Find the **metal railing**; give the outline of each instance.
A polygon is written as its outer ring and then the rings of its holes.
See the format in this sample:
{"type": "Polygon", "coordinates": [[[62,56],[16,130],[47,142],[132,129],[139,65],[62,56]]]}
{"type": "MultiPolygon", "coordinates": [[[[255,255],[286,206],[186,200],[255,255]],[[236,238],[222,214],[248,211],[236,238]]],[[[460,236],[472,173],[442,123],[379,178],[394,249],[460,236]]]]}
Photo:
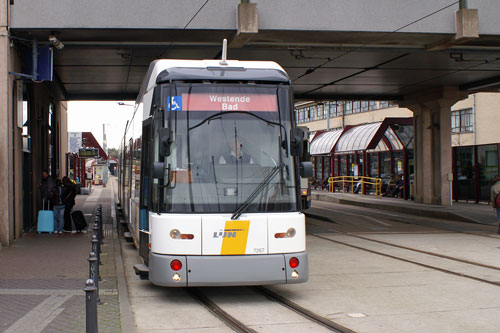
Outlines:
{"type": "Polygon", "coordinates": [[[99,265],[101,265],[101,246],[103,243],[103,237],[102,226],[103,222],[102,217],[102,205],[99,205],[96,212],[94,224],[92,229],[93,233],[91,241],[91,251],[88,258],[89,266],[89,278],[86,283],[84,290],[86,294],[86,333],[98,333],[97,305],[101,304],[99,296],[99,280],[101,279],[99,275],[99,265]]]}
{"type": "Polygon", "coordinates": [[[381,197],[382,179],[380,178],[369,177],[359,176],[337,176],[335,177],[329,177],[328,182],[329,186],[328,188],[329,192],[335,192],[335,186],[339,187],[343,193],[346,193],[346,187],[348,192],[354,193],[355,187],[358,183],[362,184],[360,190],[362,194],[367,193],[367,188],[372,187],[376,196],[381,197]]]}

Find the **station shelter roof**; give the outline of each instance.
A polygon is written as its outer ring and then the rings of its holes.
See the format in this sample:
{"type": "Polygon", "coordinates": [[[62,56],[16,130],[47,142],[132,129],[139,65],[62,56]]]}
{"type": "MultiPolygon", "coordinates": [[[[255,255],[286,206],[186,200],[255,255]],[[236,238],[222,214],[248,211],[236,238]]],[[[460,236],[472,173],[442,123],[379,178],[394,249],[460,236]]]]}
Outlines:
{"type": "Polygon", "coordinates": [[[329,131],[320,133],[311,141],[310,150],[310,155],[322,155],[329,154],[335,145],[343,130],[339,130],[329,131]]]}
{"type": "Polygon", "coordinates": [[[310,147],[310,151],[311,155],[326,155],[332,153],[346,153],[358,151],[378,152],[387,151],[395,151],[413,147],[413,128],[411,125],[411,118],[386,118],[383,122],[379,122],[361,125],[347,127],[343,129],[319,133],[312,141],[310,147]]]}

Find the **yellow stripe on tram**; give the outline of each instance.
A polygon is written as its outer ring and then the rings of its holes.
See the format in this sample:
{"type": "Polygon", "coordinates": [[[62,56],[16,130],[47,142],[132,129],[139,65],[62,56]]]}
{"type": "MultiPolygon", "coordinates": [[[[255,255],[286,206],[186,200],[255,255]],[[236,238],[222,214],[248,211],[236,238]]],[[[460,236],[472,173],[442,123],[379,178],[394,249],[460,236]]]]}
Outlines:
{"type": "Polygon", "coordinates": [[[226,221],[221,251],[221,255],[241,255],[245,254],[248,237],[249,228],[250,220],[244,220],[240,221],[236,220],[232,220],[230,221],[226,221]]]}

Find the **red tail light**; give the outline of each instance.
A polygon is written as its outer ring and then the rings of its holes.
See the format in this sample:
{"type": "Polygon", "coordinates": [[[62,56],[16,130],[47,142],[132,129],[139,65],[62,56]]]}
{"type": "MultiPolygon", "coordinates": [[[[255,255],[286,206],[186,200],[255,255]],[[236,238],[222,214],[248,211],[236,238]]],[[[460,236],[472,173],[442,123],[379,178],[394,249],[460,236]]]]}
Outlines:
{"type": "Polygon", "coordinates": [[[172,260],[170,266],[172,270],[177,271],[181,269],[182,267],[182,263],[178,260],[172,260]]]}
{"type": "Polygon", "coordinates": [[[289,261],[289,265],[291,268],[295,268],[298,267],[299,263],[299,262],[298,258],[294,257],[293,257],[292,258],[291,257],[289,261]]]}

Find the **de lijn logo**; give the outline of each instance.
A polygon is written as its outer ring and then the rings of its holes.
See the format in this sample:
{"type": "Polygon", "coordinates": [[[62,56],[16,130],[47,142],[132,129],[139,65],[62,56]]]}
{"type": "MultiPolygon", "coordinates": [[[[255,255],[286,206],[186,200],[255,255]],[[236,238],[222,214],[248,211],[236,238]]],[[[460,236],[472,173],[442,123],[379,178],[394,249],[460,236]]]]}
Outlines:
{"type": "Polygon", "coordinates": [[[225,230],[220,230],[213,233],[213,238],[236,238],[237,236],[237,232],[243,231],[243,229],[223,229],[225,230]]]}
{"type": "Polygon", "coordinates": [[[167,110],[170,111],[182,111],[182,96],[172,96],[170,100],[167,99],[167,110]]]}

